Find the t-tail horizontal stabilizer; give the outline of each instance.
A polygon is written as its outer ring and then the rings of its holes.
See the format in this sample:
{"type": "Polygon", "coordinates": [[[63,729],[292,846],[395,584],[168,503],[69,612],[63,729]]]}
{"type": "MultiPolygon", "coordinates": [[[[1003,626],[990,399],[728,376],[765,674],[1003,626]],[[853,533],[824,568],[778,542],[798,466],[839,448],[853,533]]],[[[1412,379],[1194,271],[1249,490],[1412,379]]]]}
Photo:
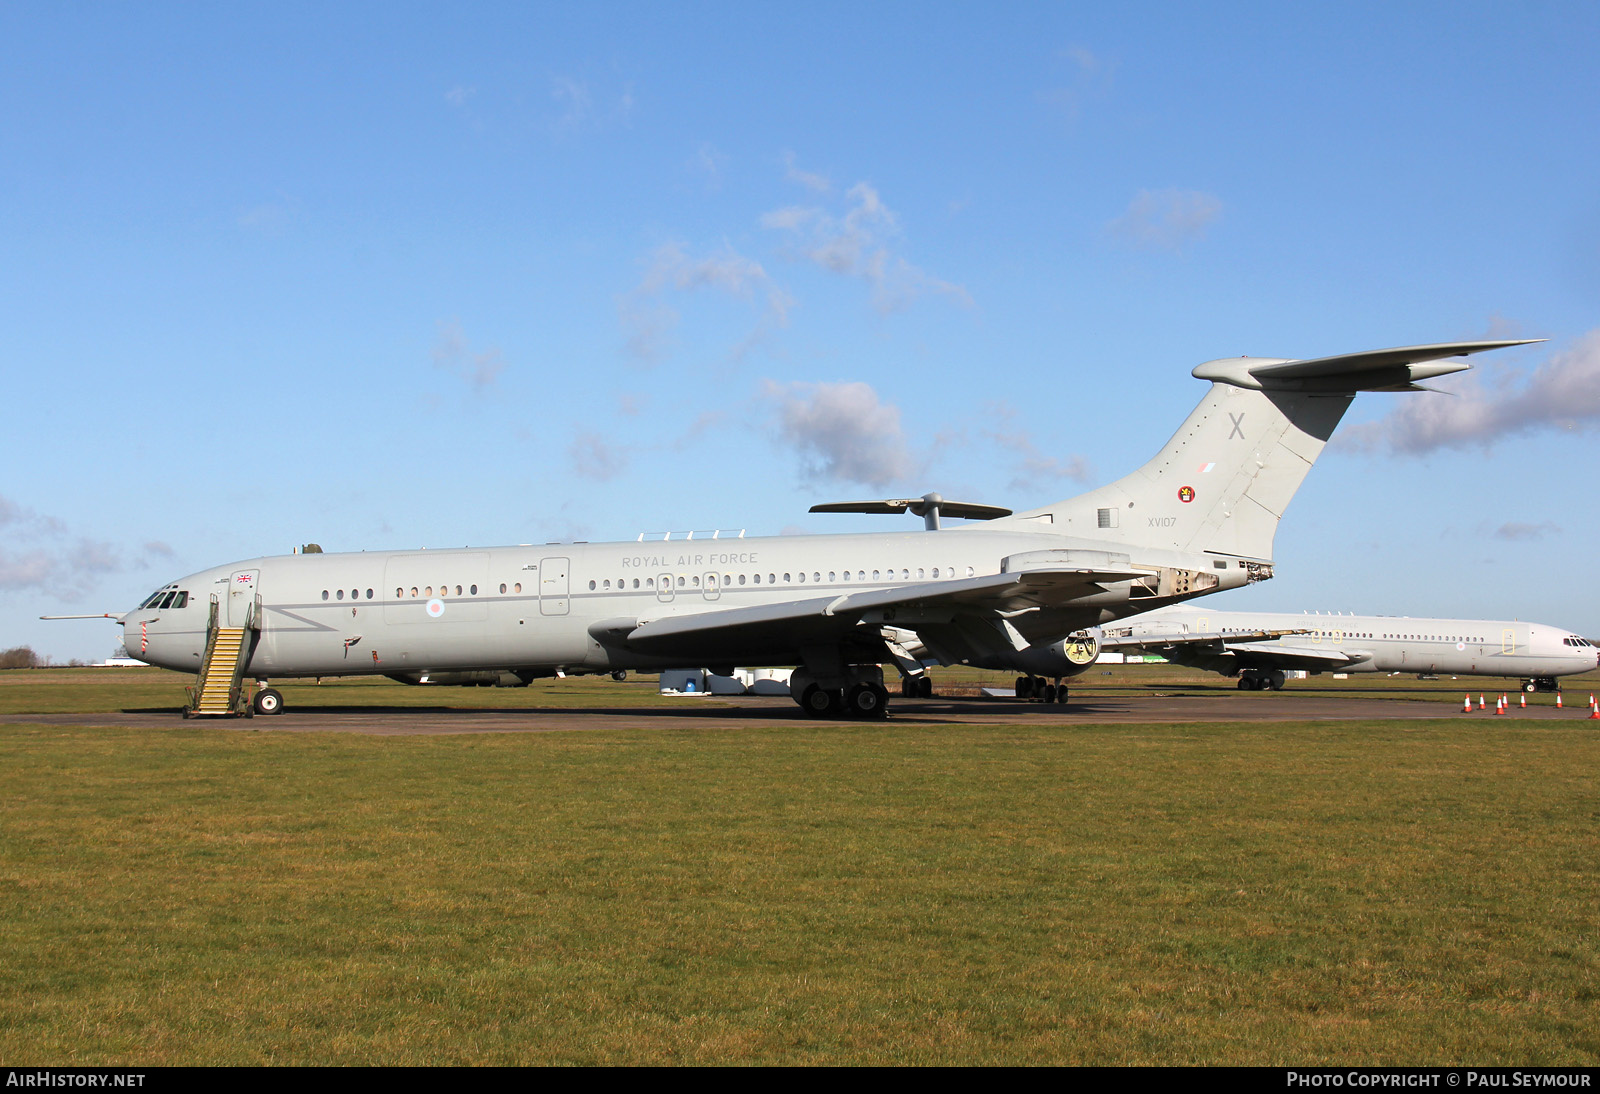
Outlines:
{"type": "Polygon", "coordinates": [[[1537,342],[1541,339],[1445,343],[1396,348],[1302,360],[1242,357],[1212,360],[1194,368],[1192,376],[1254,390],[1330,392],[1429,390],[1415,386],[1418,381],[1467,370],[1470,365],[1448,359],[1486,351],[1537,342]]]}

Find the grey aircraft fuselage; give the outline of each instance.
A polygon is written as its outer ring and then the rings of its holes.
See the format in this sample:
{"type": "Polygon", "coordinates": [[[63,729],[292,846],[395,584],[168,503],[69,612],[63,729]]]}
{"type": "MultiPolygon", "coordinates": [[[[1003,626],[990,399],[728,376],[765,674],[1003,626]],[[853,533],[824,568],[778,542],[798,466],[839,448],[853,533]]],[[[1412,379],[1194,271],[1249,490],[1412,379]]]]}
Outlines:
{"type": "MultiPolygon", "coordinates": [[[[748,634],[684,636],[669,653],[643,651],[603,640],[610,620],[647,621],[682,615],[913,586],[950,586],[999,572],[1003,559],[1044,551],[1103,551],[1105,544],[1046,532],[999,532],[968,525],[936,531],[707,539],[271,556],[212,568],[173,582],[123,618],[125,643],[131,655],[161,667],[196,672],[205,649],[210,596],[219,597],[222,625],[243,625],[248,604],[259,596],[263,624],[248,669],[255,678],[435,672],[492,668],[534,670],[537,676],[720,665],[794,665],[803,660],[801,642],[779,626],[752,640],[748,634]]],[[[1176,598],[1137,598],[1126,584],[1029,620],[1030,636],[1062,635],[1176,598]]],[[[1164,567],[1204,571],[1217,576],[1216,588],[1239,588],[1254,577],[1240,560],[1154,549],[1138,557],[1153,573],[1164,567]]],[[[905,623],[909,609],[887,608],[886,622],[905,623]]]]}

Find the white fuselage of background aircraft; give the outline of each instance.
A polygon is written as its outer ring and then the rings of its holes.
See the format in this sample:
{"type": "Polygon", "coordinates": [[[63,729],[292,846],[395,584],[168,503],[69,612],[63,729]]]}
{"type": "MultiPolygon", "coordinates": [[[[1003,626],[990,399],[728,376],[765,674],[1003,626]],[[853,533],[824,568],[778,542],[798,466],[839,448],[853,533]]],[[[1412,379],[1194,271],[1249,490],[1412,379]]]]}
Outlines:
{"type": "Polygon", "coordinates": [[[1230,612],[1180,606],[1124,619],[1104,629],[1104,648],[1158,653],[1169,660],[1241,677],[1241,687],[1265,680],[1280,684],[1284,670],[1303,669],[1312,672],[1376,672],[1494,676],[1549,682],[1560,676],[1590,671],[1600,667],[1600,650],[1583,637],[1553,626],[1528,622],[1324,614],[1230,612]]]}

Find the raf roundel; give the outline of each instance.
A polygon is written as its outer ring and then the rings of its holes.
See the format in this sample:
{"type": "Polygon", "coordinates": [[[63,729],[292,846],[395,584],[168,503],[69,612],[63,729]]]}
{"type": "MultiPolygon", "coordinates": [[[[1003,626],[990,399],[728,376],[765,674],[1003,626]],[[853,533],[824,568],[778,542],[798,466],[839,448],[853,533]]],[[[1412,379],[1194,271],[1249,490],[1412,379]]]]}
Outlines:
{"type": "Polygon", "coordinates": [[[442,600],[436,599],[432,599],[427,602],[426,609],[428,615],[432,618],[440,618],[444,614],[445,606],[442,600]]]}
{"type": "Polygon", "coordinates": [[[1180,488],[1178,492],[1178,497],[1180,501],[1186,504],[1192,502],[1196,496],[1195,491],[1192,487],[1187,485],[1180,488]]]}

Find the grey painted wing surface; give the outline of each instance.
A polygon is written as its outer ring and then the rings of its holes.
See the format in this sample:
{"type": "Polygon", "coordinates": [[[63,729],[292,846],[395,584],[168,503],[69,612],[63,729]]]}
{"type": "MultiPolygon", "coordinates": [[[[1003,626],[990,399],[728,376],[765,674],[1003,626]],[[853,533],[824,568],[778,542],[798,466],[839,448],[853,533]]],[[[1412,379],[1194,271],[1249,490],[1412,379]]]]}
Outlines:
{"type": "Polygon", "coordinates": [[[1000,612],[1059,605],[1100,590],[1102,584],[1149,576],[1146,571],[1127,569],[1076,569],[1068,570],[1030,570],[908,586],[726,610],[677,615],[642,622],[626,636],[627,644],[642,648],[689,635],[735,638],[740,635],[764,643],[774,631],[808,640],[844,633],[854,627],[867,612],[898,609],[996,615],[1000,612]]]}

